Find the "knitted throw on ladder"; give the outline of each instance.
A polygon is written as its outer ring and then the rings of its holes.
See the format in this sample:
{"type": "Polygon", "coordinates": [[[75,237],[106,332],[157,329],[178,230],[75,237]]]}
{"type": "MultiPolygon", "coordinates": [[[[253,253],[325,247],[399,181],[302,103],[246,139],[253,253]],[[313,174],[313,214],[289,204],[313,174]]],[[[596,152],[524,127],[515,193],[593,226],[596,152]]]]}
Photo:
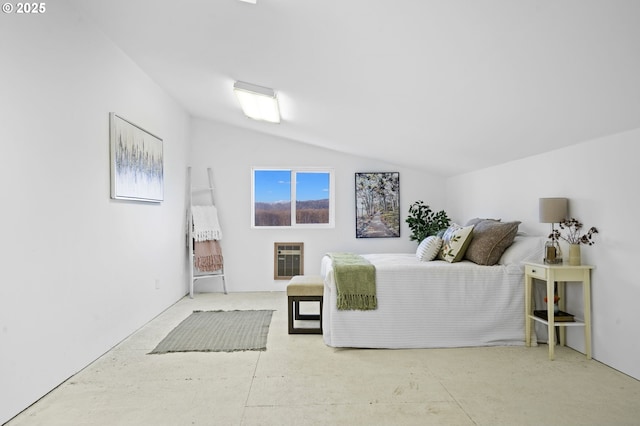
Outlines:
{"type": "Polygon", "coordinates": [[[218,221],[217,210],[215,206],[192,206],[193,228],[193,234],[195,242],[214,240],[222,240],[222,232],[218,221]]]}
{"type": "Polygon", "coordinates": [[[194,242],[194,266],[201,272],[212,272],[221,270],[223,267],[223,258],[220,245],[218,241],[212,241],[194,242]]]}

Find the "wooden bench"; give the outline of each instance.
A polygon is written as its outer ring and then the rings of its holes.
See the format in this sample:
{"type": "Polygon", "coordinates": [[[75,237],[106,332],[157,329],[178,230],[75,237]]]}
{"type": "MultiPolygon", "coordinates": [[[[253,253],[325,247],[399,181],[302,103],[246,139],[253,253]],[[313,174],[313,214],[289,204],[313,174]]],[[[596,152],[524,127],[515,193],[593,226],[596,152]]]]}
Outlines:
{"type": "Polygon", "coordinates": [[[293,277],[287,286],[288,306],[288,334],[322,334],[322,317],[323,301],[324,283],[321,276],[317,275],[299,275],[293,277]],[[300,314],[300,302],[319,302],[319,314],[300,314]],[[294,320],[319,320],[319,328],[294,328],[294,320]]]}

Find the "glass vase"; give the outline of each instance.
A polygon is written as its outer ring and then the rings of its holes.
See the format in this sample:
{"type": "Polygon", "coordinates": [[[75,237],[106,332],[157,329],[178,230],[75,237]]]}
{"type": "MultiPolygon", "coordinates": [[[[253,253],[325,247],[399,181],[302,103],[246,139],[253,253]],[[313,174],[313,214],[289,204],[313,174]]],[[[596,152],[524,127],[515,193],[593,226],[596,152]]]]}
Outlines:
{"type": "Polygon", "coordinates": [[[562,255],[559,244],[556,240],[548,240],[545,244],[545,254],[544,263],[551,264],[555,264],[562,263],[562,255]]]}

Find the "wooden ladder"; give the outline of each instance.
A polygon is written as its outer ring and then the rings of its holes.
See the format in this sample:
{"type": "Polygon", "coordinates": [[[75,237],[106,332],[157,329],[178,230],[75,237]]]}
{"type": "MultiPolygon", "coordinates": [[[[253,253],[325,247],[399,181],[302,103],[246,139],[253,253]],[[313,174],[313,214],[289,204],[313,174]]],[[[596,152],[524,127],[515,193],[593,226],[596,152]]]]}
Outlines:
{"type": "Polygon", "coordinates": [[[208,187],[194,187],[192,177],[192,169],[189,165],[188,170],[188,176],[189,192],[187,220],[190,271],[189,290],[189,296],[193,299],[194,287],[197,280],[212,278],[221,278],[223,287],[224,294],[227,294],[226,284],[225,279],[224,266],[219,271],[202,273],[197,273],[195,266],[194,241],[194,229],[192,209],[193,205],[193,195],[209,192],[211,200],[211,205],[214,206],[214,197],[213,174],[211,168],[207,168],[208,180],[208,187]]]}

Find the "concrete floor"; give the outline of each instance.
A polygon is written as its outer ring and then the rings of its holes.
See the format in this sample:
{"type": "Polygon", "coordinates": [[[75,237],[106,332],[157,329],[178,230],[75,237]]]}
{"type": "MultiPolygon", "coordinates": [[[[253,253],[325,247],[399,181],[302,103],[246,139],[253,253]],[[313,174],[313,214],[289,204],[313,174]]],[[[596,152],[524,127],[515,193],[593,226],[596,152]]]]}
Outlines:
{"type": "Polygon", "coordinates": [[[320,335],[287,335],[286,293],[205,294],[185,298],[9,422],[10,426],[59,425],[384,425],[640,425],[640,382],[568,348],[557,347],[555,362],[547,361],[547,346],[400,350],[335,349],[325,346],[320,335]],[[165,335],[194,310],[211,310],[275,309],[268,338],[267,350],[263,352],[148,354],[165,335]]]}

